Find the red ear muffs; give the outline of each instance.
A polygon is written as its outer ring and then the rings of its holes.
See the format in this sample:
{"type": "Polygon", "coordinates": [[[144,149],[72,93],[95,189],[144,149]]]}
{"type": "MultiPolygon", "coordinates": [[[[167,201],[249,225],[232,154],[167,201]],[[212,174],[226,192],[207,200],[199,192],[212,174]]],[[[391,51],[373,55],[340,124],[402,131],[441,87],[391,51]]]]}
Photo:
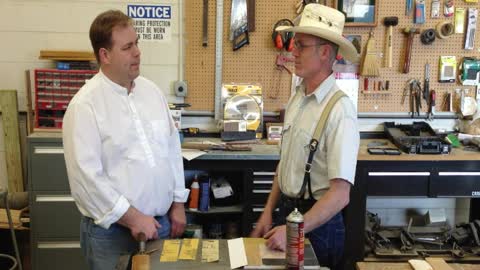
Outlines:
{"type": "Polygon", "coordinates": [[[293,32],[280,32],[276,31],[276,28],[280,26],[294,26],[293,22],[291,20],[287,19],[281,19],[274,24],[272,35],[272,39],[274,43],[274,46],[278,49],[283,49],[283,48],[288,51],[292,51],[294,42],[293,36],[293,32]]]}
{"type": "Polygon", "coordinates": [[[274,43],[276,48],[278,49],[282,49],[283,47],[283,38],[281,34],[277,32],[277,33],[274,39],[274,43]]]}

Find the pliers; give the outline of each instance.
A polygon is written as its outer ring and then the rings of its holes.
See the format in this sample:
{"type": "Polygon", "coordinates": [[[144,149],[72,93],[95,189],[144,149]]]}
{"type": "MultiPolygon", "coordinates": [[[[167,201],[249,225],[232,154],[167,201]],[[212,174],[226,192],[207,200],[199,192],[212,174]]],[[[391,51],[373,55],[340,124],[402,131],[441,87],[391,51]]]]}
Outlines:
{"type": "Polygon", "coordinates": [[[411,118],[414,118],[416,112],[417,116],[421,115],[420,114],[420,108],[422,108],[421,101],[421,99],[422,91],[418,81],[415,80],[415,81],[410,84],[410,108],[411,118]]]}

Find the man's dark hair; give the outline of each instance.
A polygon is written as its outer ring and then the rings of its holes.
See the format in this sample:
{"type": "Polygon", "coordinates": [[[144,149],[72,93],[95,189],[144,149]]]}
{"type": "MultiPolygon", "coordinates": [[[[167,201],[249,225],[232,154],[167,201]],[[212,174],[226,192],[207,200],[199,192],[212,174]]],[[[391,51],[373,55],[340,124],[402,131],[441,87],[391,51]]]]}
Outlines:
{"type": "Polygon", "coordinates": [[[100,64],[99,50],[102,48],[110,49],[112,46],[112,32],[114,27],[118,26],[125,27],[133,24],[132,19],[122,12],[118,10],[109,10],[98,15],[92,23],[90,28],[89,35],[92,47],[96,58],[98,63],[100,64]]]}

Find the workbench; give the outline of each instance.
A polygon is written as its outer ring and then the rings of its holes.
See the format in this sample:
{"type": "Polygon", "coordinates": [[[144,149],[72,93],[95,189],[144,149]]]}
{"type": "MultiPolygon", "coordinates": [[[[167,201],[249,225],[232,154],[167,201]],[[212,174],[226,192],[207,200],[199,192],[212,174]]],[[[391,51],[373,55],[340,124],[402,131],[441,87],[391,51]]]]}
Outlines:
{"type": "MultiPolygon", "coordinates": [[[[410,196],[427,198],[432,197],[471,197],[470,220],[480,219],[480,152],[466,152],[459,149],[453,149],[450,155],[422,155],[376,156],[369,155],[366,150],[369,140],[362,140],[357,164],[355,184],[351,190],[350,203],[343,212],[345,217],[346,229],[345,269],[354,270],[355,262],[364,260],[364,230],[367,196],[410,196]]],[[[31,216],[32,269],[85,269],[85,263],[81,256],[79,240],[79,225],[80,215],[71,196],[64,161],[61,134],[50,134],[34,133],[28,137],[28,173],[31,216]]],[[[196,159],[189,161],[184,160],[185,170],[202,170],[219,175],[224,174],[237,183],[241,194],[241,204],[234,214],[240,217],[241,235],[247,237],[261,212],[271,189],[271,184],[279,157],[279,147],[274,145],[268,145],[263,141],[258,145],[253,145],[253,152],[235,152],[213,151],[196,159]]],[[[207,220],[223,214],[221,210],[206,215],[207,220]]]]}
{"type": "MultiPolygon", "coordinates": [[[[402,154],[398,155],[370,155],[367,151],[367,144],[373,141],[386,143],[385,147],[397,148],[386,139],[362,139],[358,155],[355,183],[351,191],[349,205],[343,210],[346,227],[346,246],[344,260],[345,269],[354,269],[356,261],[363,261],[365,247],[364,230],[367,196],[390,197],[405,197],[428,198],[451,197],[467,197],[472,198],[470,202],[470,220],[480,219],[480,152],[465,151],[459,148],[453,148],[451,153],[447,155],[402,154]]],[[[279,150],[278,146],[267,145],[263,142],[258,145],[254,145],[252,152],[237,152],[211,151],[207,154],[191,161],[184,161],[185,169],[203,169],[211,171],[222,170],[225,174],[230,171],[241,172],[245,181],[245,191],[242,224],[243,234],[248,235],[257,219],[263,210],[263,206],[272,186],[266,183],[272,180],[279,158],[279,150]]],[[[209,139],[209,141],[219,142],[219,139],[209,139]]],[[[197,141],[203,139],[190,139],[190,141],[197,141]]]]}

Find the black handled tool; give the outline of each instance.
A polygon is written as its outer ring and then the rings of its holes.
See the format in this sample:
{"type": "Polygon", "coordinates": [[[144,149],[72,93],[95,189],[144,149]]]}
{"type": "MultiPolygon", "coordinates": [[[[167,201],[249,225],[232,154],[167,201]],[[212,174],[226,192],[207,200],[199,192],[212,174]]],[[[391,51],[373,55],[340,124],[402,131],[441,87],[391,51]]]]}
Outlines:
{"type": "Polygon", "coordinates": [[[428,101],[430,97],[429,93],[429,89],[430,71],[430,67],[428,63],[425,66],[425,75],[424,86],[423,97],[427,103],[428,105],[428,101]]]}

